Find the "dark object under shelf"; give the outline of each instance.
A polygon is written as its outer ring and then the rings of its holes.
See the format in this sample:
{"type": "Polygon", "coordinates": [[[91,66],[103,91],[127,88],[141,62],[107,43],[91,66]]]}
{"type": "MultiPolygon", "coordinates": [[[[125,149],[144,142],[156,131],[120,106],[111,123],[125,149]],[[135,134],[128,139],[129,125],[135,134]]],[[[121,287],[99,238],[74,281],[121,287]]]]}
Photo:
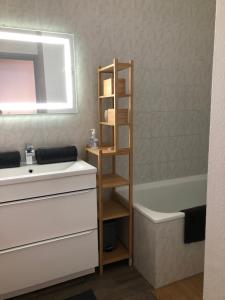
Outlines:
{"type": "Polygon", "coordinates": [[[40,148],[35,151],[36,159],[38,164],[47,164],[63,162],[76,161],[77,161],[77,157],[78,153],[77,152],[77,148],[74,146],[66,146],[68,147],[48,148],[40,148]]]}
{"type": "Polygon", "coordinates": [[[21,160],[21,156],[19,151],[13,151],[11,152],[0,152],[0,169],[7,168],[21,167],[20,166],[21,160]]]}
{"type": "Polygon", "coordinates": [[[181,211],[185,213],[184,236],[184,242],[185,244],[199,241],[203,241],[205,239],[205,235],[206,215],[206,205],[202,205],[204,206],[199,206],[183,210],[181,211]]]}
{"type": "Polygon", "coordinates": [[[108,252],[111,251],[115,250],[117,246],[116,226],[116,221],[108,221],[104,222],[104,232],[103,236],[104,246],[104,251],[108,252]]]}

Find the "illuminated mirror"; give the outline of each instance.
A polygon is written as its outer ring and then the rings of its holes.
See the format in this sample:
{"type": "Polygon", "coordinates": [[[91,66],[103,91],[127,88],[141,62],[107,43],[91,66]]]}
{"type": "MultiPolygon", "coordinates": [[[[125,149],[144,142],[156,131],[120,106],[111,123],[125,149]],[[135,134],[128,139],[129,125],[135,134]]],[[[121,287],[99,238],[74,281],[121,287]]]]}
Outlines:
{"type": "Polygon", "coordinates": [[[26,114],[49,113],[72,113],[76,112],[76,97],[75,74],[74,49],[74,42],[72,34],[51,33],[47,32],[22,30],[18,29],[0,28],[0,114],[26,114]]]}

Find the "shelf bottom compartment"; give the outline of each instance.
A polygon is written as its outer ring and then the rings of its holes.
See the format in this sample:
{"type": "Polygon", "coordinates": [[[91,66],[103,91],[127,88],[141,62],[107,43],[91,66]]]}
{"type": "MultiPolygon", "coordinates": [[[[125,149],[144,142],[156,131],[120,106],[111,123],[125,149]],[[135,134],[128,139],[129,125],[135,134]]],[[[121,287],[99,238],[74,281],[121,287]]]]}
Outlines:
{"type": "Polygon", "coordinates": [[[107,252],[104,251],[103,254],[103,265],[111,264],[112,263],[127,259],[129,259],[130,255],[129,254],[129,250],[119,241],[117,241],[117,246],[115,250],[107,252]]]}

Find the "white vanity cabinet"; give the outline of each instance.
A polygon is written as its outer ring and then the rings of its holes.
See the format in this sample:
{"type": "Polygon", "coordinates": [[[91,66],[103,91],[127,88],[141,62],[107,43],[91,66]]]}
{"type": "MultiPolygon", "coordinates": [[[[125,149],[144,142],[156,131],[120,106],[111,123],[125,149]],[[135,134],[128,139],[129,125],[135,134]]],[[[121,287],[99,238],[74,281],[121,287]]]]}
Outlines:
{"type": "Polygon", "coordinates": [[[31,176],[29,181],[20,180],[21,176],[18,180],[7,181],[8,185],[0,183],[0,299],[4,299],[10,296],[17,295],[69,279],[93,272],[98,264],[97,219],[96,180],[96,169],[82,161],[78,162],[84,167],[81,172],[79,168],[70,173],[62,173],[62,183],[58,172],[57,174],[57,193],[52,195],[55,177],[53,172],[51,178],[48,171],[48,180],[50,183],[50,192],[43,195],[43,191],[40,191],[40,196],[37,196],[37,189],[34,190],[35,194],[33,195],[28,183],[37,184],[41,190],[42,182],[46,192],[46,182],[45,177],[31,176]],[[21,187],[17,188],[19,184],[27,185],[26,193],[30,196],[24,199],[19,192],[21,187]],[[5,202],[1,189],[6,190],[6,186],[8,186],[13,194],[8,193],[5,202]],[[67,190],[66,192],[64,183],[68,179],[67,190]],[[14,200],[8,201],[11,196],[14,200]],[[17,191],[17,198],[15,201],[15,195],[17,191]]]}

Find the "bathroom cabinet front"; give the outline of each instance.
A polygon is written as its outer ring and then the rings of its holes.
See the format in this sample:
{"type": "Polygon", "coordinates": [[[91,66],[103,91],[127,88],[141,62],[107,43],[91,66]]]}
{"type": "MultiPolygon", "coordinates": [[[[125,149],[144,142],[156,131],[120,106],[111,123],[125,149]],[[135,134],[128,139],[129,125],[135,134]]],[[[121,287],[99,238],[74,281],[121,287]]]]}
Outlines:
{"type": "MultiPolygon", "coordinates": [[[[97,223],[97,215],[96,190],[94,185],[91,189],[87,180],[87,190],[82,185],[82,189],[76,185],[76,190],[58,194],[30,198],[7,202],[1,202],[0,207],[0,299],[4,299],[7,297],[21,294],[69,279],[93,272],[98,264],[97,223]]],[[[84,179],[92,177],[92,182],[95,182],[95,173],[83,175],[84,179]]]]}

